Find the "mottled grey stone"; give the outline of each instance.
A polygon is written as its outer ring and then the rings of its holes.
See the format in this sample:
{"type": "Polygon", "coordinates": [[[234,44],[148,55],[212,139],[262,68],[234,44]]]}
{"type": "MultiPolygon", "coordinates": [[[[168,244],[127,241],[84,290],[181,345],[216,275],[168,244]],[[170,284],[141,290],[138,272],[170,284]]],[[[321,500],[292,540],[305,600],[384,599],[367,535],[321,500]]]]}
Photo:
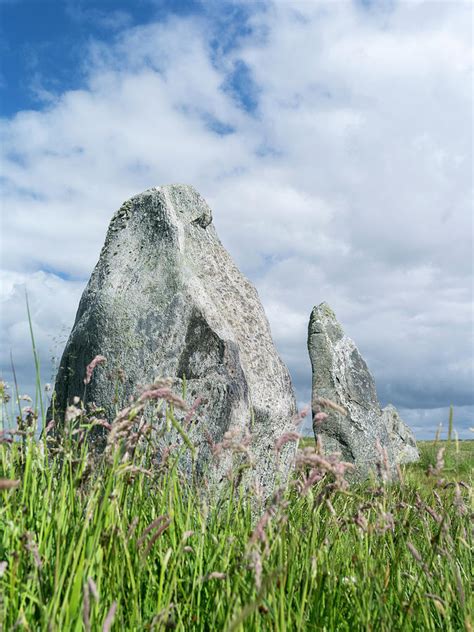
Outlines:
{"type": "Polygon", "coordinates": [[[394,406],[391,404],[382,409],[383,418],[389,433],[395,453],[396,461],[401,464],[419,461],[419,455],[414,434],[410,428],[401,418],[398,412],[394,406]]]}
{"type": "MultiPolygon", "coordinates": [[[[253,473],[264,489],[271,490],[277,467],[286,475],[295,447],[287,445],[280,456],[278,466],[273,449],[274,441],[291,426],[296,406],[289,373],[276,352],[266,317],[255,288],[239,271],[217,236],[210,209],[202,197],[189,185],[170,185],[153,188],[127,200],[112,218],[100,257],[81,299],[73,329],[64,352],[56,382],[57,408],[62,412],[75,396],[83,396],[85,367],[99,353],[107,358],[107,366],[96,369],[86,392],[86,400],[104,408],[110,420],[142,386],[150,383],[158,376],[174,378],[177,389],[181,388],[182,378],[186,379],[186,397],[189,404],[199,396],[204,398],[189,432],[198,452],[198,470],[216,480],[222,478],[230,459],[215,465],[209,445],[221,441],[226,430],[238,429],[252,433],[253,473]],[[125,379],[116,379],[121,371],[125,379]]],[[[182,460],[185,469],[190,467],[189,455],[182,460]]]]}
{"type": "Polygon", "coordinates": [[[325,302],[313,309],[310,318],[308,336],[308,346],[312,367],[312,399],[313,417],[319,412],[327,413],[327,417],[321,421],[314,419],[313,426],[316,437],[320,436],[324,450],[328,452],[341,452],[343,460],[353,463],[356,467],[356,475],[361,478],[367,476],[370,470],[374,470],[381,460],[380,447],[385,448],[389,466],[392,471],[401,451],[402,443],[404,448],[406,433],[397,435],[401,441],[396,444],[392,439],[394,424],[388,426],[387,422],[389,415],[382,413],[378,400],[374,381],[364,360],[352,340],[346,336],[334,313],[325,302]],[[320,403],[319,398],[327,399],[341,407],[345,411],[340,411],[320,403]]]}

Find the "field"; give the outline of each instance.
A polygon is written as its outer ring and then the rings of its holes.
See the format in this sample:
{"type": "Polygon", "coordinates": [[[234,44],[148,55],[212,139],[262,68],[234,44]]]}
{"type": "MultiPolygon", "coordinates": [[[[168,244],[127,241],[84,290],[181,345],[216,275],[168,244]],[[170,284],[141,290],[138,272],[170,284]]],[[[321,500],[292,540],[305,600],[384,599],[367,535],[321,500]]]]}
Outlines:
{"type": "MultiPolygon", "coordinates": [[[[175,454],[159,469],[152,461],[150,449],[130,450],[130,445],[141,437],[132,419],[123,433],[116,435],[102,458],[92,454],[86,437],[94,423],[78,411],[62,434],[49,433],[38,441],[35,412],[28,408],[22,415],[17,434],[3,433],[0,448],[0,617],[1,630],[273,630],[380,631],[423,630],[472,631],[472,506],[471,483],[474,442],[422,442],[420,464],[404,467],[401,481],[393,485],[380,479],[350,487],[324,466],[315,485],[308,484],[308,466],[303,463],[290,484],[262,507],[252,494],[243,495],[229,482],[226,492],[215,503],[184,483],[177,470],[175,454]]],[[[306,439],[301,445],[310,454],[315,442],[306,439]]],[[[169,404],[165,413],[169,420],[174,412],[169,404]]]]}

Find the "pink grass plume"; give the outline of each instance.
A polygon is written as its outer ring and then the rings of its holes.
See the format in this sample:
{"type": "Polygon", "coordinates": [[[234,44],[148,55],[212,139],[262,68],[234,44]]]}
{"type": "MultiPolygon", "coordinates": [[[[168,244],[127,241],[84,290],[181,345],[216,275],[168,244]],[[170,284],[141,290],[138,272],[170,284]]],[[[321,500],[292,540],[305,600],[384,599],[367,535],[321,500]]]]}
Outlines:
{"type": "Polygon", "coordinates": [[[94,358],[89,364],[86,368],[86,375],[84,379],[84,384],[89,384],[91,380],[94,370],[97,366],[102,364],[106,362],[106,358],[102,355],[98,355],[94,357],[94,358]]]}
{"type": "Polygon", "coordinates": [[[102,631],[103,632],[109,632],[111,629],[115,616],[115,615],[117,608],[117,602],[113,602],[107,614],[103,624],[102,631]]]}

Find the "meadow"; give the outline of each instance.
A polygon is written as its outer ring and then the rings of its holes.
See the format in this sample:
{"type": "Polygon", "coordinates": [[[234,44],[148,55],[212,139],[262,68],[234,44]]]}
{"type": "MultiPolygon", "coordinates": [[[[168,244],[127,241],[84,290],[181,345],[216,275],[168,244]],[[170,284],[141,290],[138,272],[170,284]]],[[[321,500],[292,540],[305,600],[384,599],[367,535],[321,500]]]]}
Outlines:
{"type": "MultiPolygon", "coordinates": [[[[247,630],[396,631],[421,630],[472,631],[472,472],[474,441],[444,441],[420,442],[421,462],[402,468],[399,482],[388,483],[381,468],[380,476],[365,483],[348,485],[337,459],[324,459],[312,439],[301,440],[297,467],[291,481],[264,504],[257,495],[235,487],[232,475],[218,500],[184,482],[177,467],[178,453],[171,452],[159,466],[154,462],[152,443],[139,416],[130,410],[110,426],[82,408],[78,401],[61,432],[51,426],[37,436],[38,413],[34,407],[18,408],[5,390],[1,391],[3,414],[15,422],[1,432],[0,448],[0,630],[90,631],[101,630],[247,630]],[[99,425],[107,440],[105,452],[96,455],[87,436],[99,425]]],[[[172,401],[157,401],[163,427],[175,421],[172,401]]]]}

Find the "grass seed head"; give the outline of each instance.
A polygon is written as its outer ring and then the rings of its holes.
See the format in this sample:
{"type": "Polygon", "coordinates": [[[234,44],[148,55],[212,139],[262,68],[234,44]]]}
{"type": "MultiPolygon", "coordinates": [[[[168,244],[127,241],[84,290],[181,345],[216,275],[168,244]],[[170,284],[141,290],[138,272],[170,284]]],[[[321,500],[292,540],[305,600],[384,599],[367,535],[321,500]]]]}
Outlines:
{"type": "Polygon", "coordinates": [[[86,374],[84,378],[84,384],[86,385],[90,383],[94,370],[97,366],[106,363],[106,358],[101,355],[96,355],[92,361],[87,365],[86,370],[86,374]]]}
{"type": "Polygon", "coordinates": [[[333,401],[326,398],[318,397],[313,398],[313,409],[320,407],[324,409],[329,409],[334,411],[344,416],[348,416],[348,411],[342,406],[333,401]]]}
{"type": "Polygon", "coordinates": [[[6,479],[1,478],[3,479],[0,479],[0,491],[13,489],[17,488],[20,484],[20,480],[6,479]]]}
{"type": "Polygon", "coordinates": [[[103,624],[102,631],[103,632],[110,632],[115,616],[117,608],[117,602],[114,601],[111,606],[107,614],[103,624]]]}

